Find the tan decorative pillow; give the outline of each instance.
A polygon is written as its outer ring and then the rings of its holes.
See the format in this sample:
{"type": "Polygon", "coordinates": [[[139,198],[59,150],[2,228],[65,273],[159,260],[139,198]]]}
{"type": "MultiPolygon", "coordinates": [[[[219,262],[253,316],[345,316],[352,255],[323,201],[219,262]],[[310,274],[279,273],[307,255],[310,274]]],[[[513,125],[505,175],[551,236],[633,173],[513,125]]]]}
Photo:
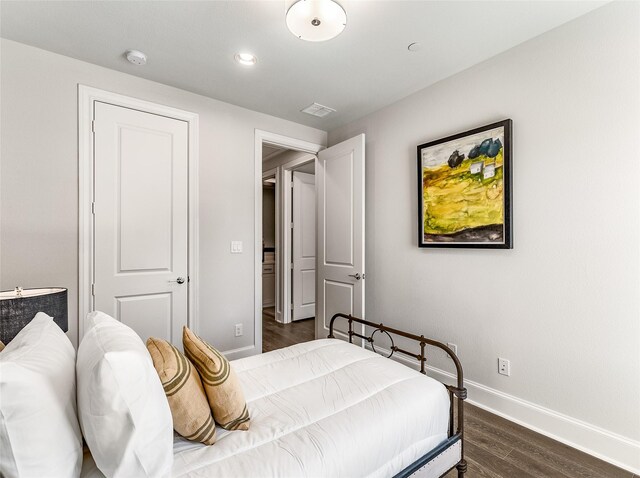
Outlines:
{"type": "Polygon", "coordinates": [[[183,327],[183,344],[186,356],[193,362],[201,377],[204,387],[215,421],[222,427],[229,430],[249,430],[250,418],[241,385],[230,364],[224,356],[207,343],[198,337],[186,327],[183,327]]]}
{"type": "Polygon", "coordinates": [[[199,375],[189,360],[177,349],[167,341],[154,338],[148,338],[146,345],[167,397],[173,420],[174,429],[181,435],[189,440],[201,442],[209,446],[216,442],[215,425],[199,375]]]}
{"type": "Polygon", "coordinates": [[[1,340],[0,342],[0,353],[5,347],[5,346],[3,342],[1,340]]]}

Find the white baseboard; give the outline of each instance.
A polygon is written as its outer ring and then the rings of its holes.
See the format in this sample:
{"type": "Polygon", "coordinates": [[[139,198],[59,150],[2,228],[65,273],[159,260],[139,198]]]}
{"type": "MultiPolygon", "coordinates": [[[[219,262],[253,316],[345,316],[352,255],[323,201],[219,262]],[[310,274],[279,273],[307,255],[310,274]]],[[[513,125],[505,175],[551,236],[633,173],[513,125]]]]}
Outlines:
{"type": "MultiPolygon", "coordinates": [[[[640,474],[640,442],[620,435],[597,426],[538,405],[470,380],[465,379],[465,386],[468,392],[467,402],[541,434],[591,455],[635,474],[640,474]]],[[[444,383],[454,383],[455,378],[453,374],[431,366],[427,366],[428,375],[444,383]]],[[[398,355],[393,355],[396,360],[417,369],[417,362],[413,359],[398,355]]],[[[378,350],[382,353],[390,353],[385,350],[378,350]]]]}
{"type": "Polygon", "coordinates": [[[255,345],[251,345],[222,352],[223,355],[229,360],[233,360],[250,356],[260,352],[255,345]]]}
{"type": "MultiPolygon", "coordinates": [[[[636,474],[640,474],[640,442],[631,439],[561,413],[549,409],[469,380],[464,380],[468,393],[468,402],[504,418],[617,466],[636,474]]],[[[441,381],[451,381],[455,375],[428,365],[429,375],[441,381]]]]}

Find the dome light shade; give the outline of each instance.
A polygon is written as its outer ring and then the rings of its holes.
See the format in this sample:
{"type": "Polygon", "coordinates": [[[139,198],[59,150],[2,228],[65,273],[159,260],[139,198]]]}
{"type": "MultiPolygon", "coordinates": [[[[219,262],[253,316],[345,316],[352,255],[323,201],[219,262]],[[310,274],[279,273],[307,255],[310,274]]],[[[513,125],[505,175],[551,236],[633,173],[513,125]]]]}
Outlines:
{"type": "Polygon", "coordinates": [[[340,34],[345,28],[347,19],[345,10],[339,4],[332,0],[299,0],[288,9],[286,16],[286,24],[290,31],[297,37],[303,40],[317,42],[325,41],[333,38],[340,34]]]}

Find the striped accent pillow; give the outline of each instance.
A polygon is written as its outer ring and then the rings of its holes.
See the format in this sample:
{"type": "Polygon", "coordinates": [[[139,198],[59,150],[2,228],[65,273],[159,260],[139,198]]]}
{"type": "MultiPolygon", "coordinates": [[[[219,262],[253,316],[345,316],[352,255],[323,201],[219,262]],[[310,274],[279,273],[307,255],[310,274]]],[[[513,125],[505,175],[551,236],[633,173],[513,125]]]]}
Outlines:
{"type": "Polygon", "coordinates": [[[149,338],[146,344],[167,397],[173,420],[173,426],[176,432],[189,440],[200,442],[209,445],[215,444],[216,434],[215,424],[210,410],[200,377],[190,361],[175,347],[165,340],[149,338]]]}
{"type": "Polygon", "coordinates": [[[241,385],[229,362],[220,352],[198,337],[186,327],[183,327],[183,344],[186,355],[193,363],[198,370],[216,423],[228,430],[249,430],[250,418],[241,385]]]}

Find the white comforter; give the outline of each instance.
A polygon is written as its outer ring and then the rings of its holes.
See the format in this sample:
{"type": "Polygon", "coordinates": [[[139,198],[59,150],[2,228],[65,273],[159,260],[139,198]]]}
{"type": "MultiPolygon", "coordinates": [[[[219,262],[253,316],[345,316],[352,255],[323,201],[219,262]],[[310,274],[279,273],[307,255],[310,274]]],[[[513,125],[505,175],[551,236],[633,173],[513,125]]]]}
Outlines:
{"type": "Polygon", "coordinates": [[[445,388],[440,383],[402,365],[356,346],[337,340],[327,339],[309,342],[231,362],[243,385],[251,417],[251,430],[228,432],[218,429],[218,441],[210,447],[177,438],[174,447],[173,477],[333,477],[391,477],[447,438],[449,400],[445,388]]]}

